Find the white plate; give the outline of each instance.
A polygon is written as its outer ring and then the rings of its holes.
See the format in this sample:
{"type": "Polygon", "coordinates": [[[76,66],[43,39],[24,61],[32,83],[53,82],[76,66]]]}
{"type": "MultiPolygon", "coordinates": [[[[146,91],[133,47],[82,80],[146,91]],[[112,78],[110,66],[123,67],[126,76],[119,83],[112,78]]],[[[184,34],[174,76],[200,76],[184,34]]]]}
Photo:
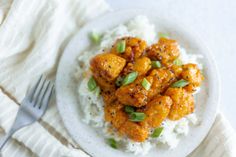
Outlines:
{"type": "Polygon", "coordinates": [[[80,30],[69,43],[60,61],[56,79],[56,92],[58,109],[65,125],[65,126],[72,137],[86,152],[95,157],[132,157],[134,155],[117,150],[115,150],[110,147],[104,142],[104,138],[99,136],[98,135],[93,128],[85,124],[81,120],[81,114],[76,95],[77,90],[77,86],[74,81],[73,77],[77,64],[77,55],[84,50],[89,47],[90,42],[88,38],[88,33],[95,28],[99,31],[103,32],[118,25],[128,21],[137,15],[145,15],[149,18],[150,22],[155,24],[159,31],[169,32],[173,38],[175,38],[182,46],[186,48],[189,53],[201,54],[205,57],[201,61],[204,67],[204,72],[205,80],[202,86],[202,91],[196,96],[196,113],[201,122],[200,125],[190,129],[189,133],[187,137],[182,138],[177,148],[170,150],[158,148],[151,150],[147,157],[152,157],[156,156],[165,157],[182,157],[187,155],[195,149],[205,137],[213,123],[216,115],[219,99],[219,82],[216,67],[214,61],[207,48],[196,36],[193,32],[186,30],[187,27],[179,24],[173,19],[169,17],[164,19],[161,15],[156,15],[153,11],[128,10],[126,11],[112,12],[89,23],[80,30]]]}

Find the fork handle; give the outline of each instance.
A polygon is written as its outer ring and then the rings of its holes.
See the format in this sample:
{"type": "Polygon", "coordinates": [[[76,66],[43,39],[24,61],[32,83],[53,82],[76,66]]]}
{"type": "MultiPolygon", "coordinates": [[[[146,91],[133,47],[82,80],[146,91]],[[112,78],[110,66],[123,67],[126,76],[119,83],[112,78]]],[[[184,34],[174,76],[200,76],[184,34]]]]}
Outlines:
{"type": "Polygon", "coordinates": [[[15,132],[12,128],[0,141],[0,152],[4,146],[10,138],[14,133],[15,132]]]}

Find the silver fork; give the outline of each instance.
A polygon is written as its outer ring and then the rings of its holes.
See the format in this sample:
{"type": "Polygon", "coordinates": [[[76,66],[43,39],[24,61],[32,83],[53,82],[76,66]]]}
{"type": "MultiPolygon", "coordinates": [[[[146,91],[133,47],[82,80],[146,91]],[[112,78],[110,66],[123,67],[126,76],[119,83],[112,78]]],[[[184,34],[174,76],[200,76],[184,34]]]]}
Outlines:
{"type": "Polygon", "coordinates": [[[54,89],[54,84],[49,81],[46,80],[45,77],[41,76],[33,87],[27,93],[21,104],[19,109],[15,120],[10,130],[0,141],[0,150],[1,150],[9,139],[15,132],[23,127],[24,127],[33,123],[38,120],[42,117],[46,110],[54,89]]]}

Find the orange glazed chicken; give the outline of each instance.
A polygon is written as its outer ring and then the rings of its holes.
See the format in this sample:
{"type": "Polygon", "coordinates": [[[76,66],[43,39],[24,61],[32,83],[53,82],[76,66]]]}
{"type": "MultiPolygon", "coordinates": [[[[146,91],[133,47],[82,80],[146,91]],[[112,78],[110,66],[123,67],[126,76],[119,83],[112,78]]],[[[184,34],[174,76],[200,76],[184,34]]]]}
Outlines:
{"type": "Polygon", "coordinates": [[[159,42],[155,44],[154,44],[148,48],[147,49],[147,55],[150,59],[154,60],[158,60],[161,61],[162,64],[166,65],[173,62],[179,55],[180,53],[178,47],[178,43],[174,40],[169,39],[165,38],[160,38],[159,42]]]}
{"type": "MultiPolygon", "coordinates": [[[[194,102],[193,93],[201,84],[203,80],[203,76],[196,64],[182,64],[178,63],[180,52],[178,44],[174,39],[162,38],[155,44],[148,47],[145,41],[141,39],[133,37],[124,37],[116,41],[110,50],[105,53],[99,54],[93,57],[90,62],[90,67],[93,76],[90,79],[90,83],[94,83],[98,85],[104,102],[105,121],[110,123],[113,128],[117,131],[119,135],[129,138],[134,141],[139,142],[145,141],[152,133],[154,129],[161,127],[162,123],[165,119],[178,120],[193,112],[194,112],[194,102]]],[[[93,85],[88,86],[93,90],[93,85]]]]}

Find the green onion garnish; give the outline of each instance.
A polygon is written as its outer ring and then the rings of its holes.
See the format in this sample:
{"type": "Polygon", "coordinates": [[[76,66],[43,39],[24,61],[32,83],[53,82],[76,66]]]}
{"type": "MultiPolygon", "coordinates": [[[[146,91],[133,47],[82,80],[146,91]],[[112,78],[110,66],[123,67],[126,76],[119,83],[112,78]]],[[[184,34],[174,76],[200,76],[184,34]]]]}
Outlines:
{"type": "Polygon", "coordinates": [[[126,48],[126,41],[124,40],[122,40],[118,42],[116,47],[117,51],[117,52],[122,53],[124,53],[126,48]]]}
{"type": "Polygon", "coordinates": [[[118,87],[122,85],[122,82],[124,78],[120,76],[116,79],[115,85],[116,83],[116,87],[117,85],[118,87]]]}
{"type": "Polygon", "coordinates": [[[158,127],[160,128],[156,128],[153,132],[151,136],[152,138],[156,138],[160,136],[164,128],[162,127],[158,127]]]}
{"type": "Polygon", "coordinates": [[[117,149],[118,148],[118,144],[117,143],[113,138],[109,138],[108,140],[107,138],[107,142],[112,148],[117,149]]]}
{"type": "Polygon", "coordinates": [[[96,44],[100,42],[102,36],[99,34],[93,31],[93,32],[90,33],[90,38],[92,42],[96,44]]]}
{"type": "Polygon", "coordinates": [[[127,75],[125,77],[122,82],[123,87],[125,85],[127,85],[133,82],[133,80],[134,82],[138,75],[138,72],[132,72],[127,75]]]}
{"type": "Polygon", "coordinates": [[[183,79],[180,80],[172,84],[171,87],[183,87],[189,84],[189,82],[183,79]]]}
{"type": "Polygon", "coordinates": [[[134,107],[126,105],[125,108],[125,112],[129,114],[133,113],[135,111],[134,107]]]}
{"type": "Polygon", "coordinates": [[[181,66],[183,64],[181,60],[177,58],[177,59],[174,60],[173,63],[174,64],[178,66],[181,66]]]}
{"type": "Polygon", "coordinates": [[[144,78],[141,83],[143,87],[147,90],[149,90],[151,86],[150,82],[145,78],[144,78]]]}
{"type": "Polygon", "coordinates": [[[130,115],[130,120],[134,122],[138,122],[143,121],[146,117],[145,113],[139,112],[132,112],[130,115]]]}
{"type": "Polygon", "coordinates": [[[95,89],[97,86],[96,82],[94,78],[95,77],[91,77],[88,82],[87,84],[89,91],[91,91],[95,90],[95,89]]]}
{"type": "Polygon", "coordinates": [[[161,68],[161,64],[160,61],[152,61],[151,63],[153,68],[161,68]]]}
{"type": "Polygon", "coordinates": [[[99,86],[97,86],[94,91],[96,96],[98,97],[100,94],[101,90],[99,86]]]}
{"type": "Polygon", "coordinates": [[[159,38],[163,38],[161,37],[165,38],[168,38],[170,36],[166,33],[160,32],[158,34],[159,38]]]}

